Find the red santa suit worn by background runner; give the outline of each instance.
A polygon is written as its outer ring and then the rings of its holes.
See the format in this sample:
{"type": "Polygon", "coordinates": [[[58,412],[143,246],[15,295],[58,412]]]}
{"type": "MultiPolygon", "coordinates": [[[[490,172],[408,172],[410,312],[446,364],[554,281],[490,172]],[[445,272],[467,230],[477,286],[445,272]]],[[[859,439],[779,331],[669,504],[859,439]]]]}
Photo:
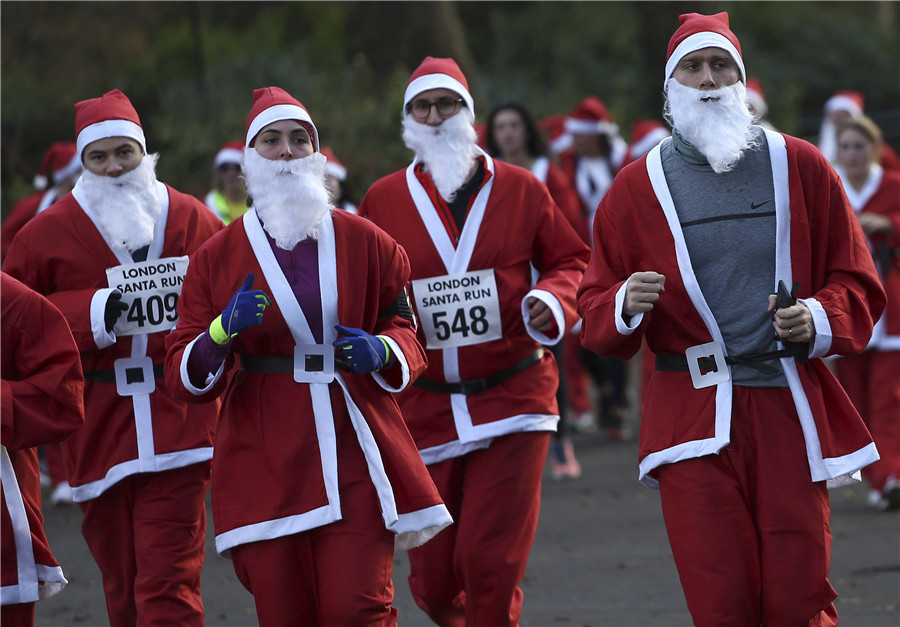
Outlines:
{"type": "Polygon", "coordinates": [[[860,354],[835,360],[834,364],[841,382],[869,427],[882,458],[862,470],[872,490],[883,493],[900,485],[900,389],[900,173],[887,170],[876,164],[870,166],[870,174],[862,189],[857,192],[846,180],[844,187],[852,207],[857,214],[864,212],[887,216],[893,224],[893,231],[890,235],[880,234],[870,237],[870,243],[887,297],[887,305],[883,314],[875,326],[871,340],[865,351],[860,354]]]}
{"type": "Polygon", "coordinates": [[[0,228],[0,262],[4,259],[14,237],[23,226],[36,215],[47,208],[71,189],[72,182],[82,169],[81,161],[74,142],[56,142],[49,147],[44,157],[40,171],[35,184],[40,190],[46,182],[47,175],[52,176],[53,186],[26,197],[14,205],[0,228]],[[60,190],[65,182],[65,189],[60,190]]]}
{"type": "Polygon", "coordinates": [[[36,446],[62,440],[82,426],[84,419],[83,396],[83,378],[78,350],[63,315],[44,298],[4,272],[0,272],[0,373],[2,377],[2,393],[0,397],[0,417],[2,421],[2,449],[0,459],[0,540],[3,549],[0,564],[0,600],[3,623],[11,625],[33,624],[34,602],[55,595],[67,584],[61,568],[51,553],[43,525],[41,510],[41,494],[36,446]]]}
{"type": "MultiPolygon", "coordinates": [[[[107,270],[127,267],[135,261],[127,249],[110,241],[86,199],[81,178],[73,191],[24,226],[12,244],[3,269],[46,297],[64,313],[80,351],[85,377],[85,426],[64,442],[64,458],[73,496],[85,513],[82,532],[103,575],[111,624],[201,624],[203,619],[200,579],[204,551],[205,495],[213,448],[216,405],[190,408],[172,396],[162,375],[167,331],[116,335],[118,325],[136,313],[135,309],[123,315],[111,333],[106,330],[104,319],[105,304],[117,285],[111,285],[107,270]]],[[[156,180],[154,184],[161,208],[147,252],[147,276],[188,256],[223,225],[200,201],[156,180]]],[[[79,150],[106,136],[133,139],[146,154],[145,140],[137,113],[125,95],[115,89],[101,97],[76,104],[76,131],[79,150]]],[[[171,325],[175,319],[171,309],[156,312],[171,325]]],[[[174,286],[165,294],[171,306],[181,286],[174,286]]]]}

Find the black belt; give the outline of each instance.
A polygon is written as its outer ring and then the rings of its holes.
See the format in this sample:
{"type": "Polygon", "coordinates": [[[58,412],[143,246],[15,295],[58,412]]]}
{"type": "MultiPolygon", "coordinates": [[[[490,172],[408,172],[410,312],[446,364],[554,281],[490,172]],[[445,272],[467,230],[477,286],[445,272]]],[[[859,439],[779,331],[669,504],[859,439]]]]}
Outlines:
{"type": "Polygon", "coordinates": [[[240,367],[243,371],[288,374],[293,374],[294,370],[294,361],[293,357],[279,356],[252,356],[240,354],[240,367]]]}
{"type": "MultiPolygon", "coordinates": [[[[776,367],[766,364],[765,362],[793,356],[786,348],[773,351],[732,356],[725,356],[725,363],[731,365],[740,365],[753,368],[764,374],[774,374],[780,371],[776,367]]],[[[655,369],[661,371],[689,371],[687,359],[684,355],[655,354],[655,369]]],[[[698,358],[698,366],[702,372],[719,372],[719,367],[713,354],[705,357],[698,358]]]]}
{"type": "MultiPolygon", "coordinates": [[[[86,370],[83,372],[85,380],[89,380],[104,383],[116,384],[116,379],[115,370],[86,370]]],[[[160,379],[164,378],[164,364],[155,364],[153,367],[154,379],[160,379]]]]}
{"type": "Polygon", "coordinates": [[[431,380],[421,377],[414,382],[414,386],[428,391],[446,394],[478,394],[498,385],[502,382],[523,371],[540,361],[544,354],[543,346],[538,349],[516,364],[489,377],[478,379],[455,382],[444,382],[431,380]]]}

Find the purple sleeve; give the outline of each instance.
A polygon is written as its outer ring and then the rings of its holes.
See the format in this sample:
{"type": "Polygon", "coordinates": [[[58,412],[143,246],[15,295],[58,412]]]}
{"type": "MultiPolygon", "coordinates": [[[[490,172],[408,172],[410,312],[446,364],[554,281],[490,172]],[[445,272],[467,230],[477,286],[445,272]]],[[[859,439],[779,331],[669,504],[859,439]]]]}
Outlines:
{"type": "Polygon", "coordinates": [[[209,376],[214,374],[224,362],[231,351],[231,342],[221,345],[216,344],[212,339],[208,330],[194,343],[189,355],[187,369],[191,383],[196,387],[201,389],[206,387],[209,376]]]}

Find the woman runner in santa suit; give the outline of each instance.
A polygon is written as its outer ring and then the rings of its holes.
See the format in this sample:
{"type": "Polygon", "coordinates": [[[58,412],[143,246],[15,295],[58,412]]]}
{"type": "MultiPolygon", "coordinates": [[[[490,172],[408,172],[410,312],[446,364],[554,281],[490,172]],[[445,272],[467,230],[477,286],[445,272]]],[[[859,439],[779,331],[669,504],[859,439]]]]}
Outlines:
{"type": "Polygon", "coordinates": [[[844,357],[834,361],[837,375],[866,423],[878,448],[881,459],[864,468],[862,472],[870,487],[869,502],[883,509],[895,510],[900,508],[900,390],[900,173],[883,168],[878,162],[881,131],[870,118],[863,116],[840,123],[837,130],[838,173],[841,177],[844,189],[866,235],[888,299],[885,312],[876,324],[867,349],[859,355],[844,357]]]}
{"type": "Polygon", "coordinates": [[[330,205],[317,129],[305,107],[279,87],[256,89],[247,123],[243,170],[254,206],[207,243],[193,259],[184,282],[177,329],[169,336],[166,375],[181,399],[201,403],[223,398],[211,484],[217,552],[232,559],[237,578],[253,595],[260,625],[396,625],[391,574],[394,549],[419,546],[452,522],[406,428],[392,393],[407,387],[425,368],[425,355],[415,335],[404,288],[411,272],[405,252],[375,224],[330,205]]]}

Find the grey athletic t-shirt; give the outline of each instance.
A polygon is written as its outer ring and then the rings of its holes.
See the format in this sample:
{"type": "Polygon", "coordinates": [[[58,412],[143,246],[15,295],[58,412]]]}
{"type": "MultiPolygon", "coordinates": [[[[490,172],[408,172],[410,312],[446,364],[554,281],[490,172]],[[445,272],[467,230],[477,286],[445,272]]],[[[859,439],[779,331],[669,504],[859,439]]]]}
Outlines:
{"type": "MultiPolygon", "coordinates": [[[[684,235],[692,266],[703,294],[721,330],[729,356],[771,351],[782,348],[771,325],[771,313],[767,312],[768,296],[774,291],[776,227],[774,189],[769,151],[765,136],[757,126],[760,147],[746,151],[733,171],[716,174],[708,164],[699,165],[699,152],[676,136],[661,145],[661,154],[663,170],[684,235]]],[[[777,368],[776,374],[765,374],[749,366],[732,365],[733,384],[752,387],[787,387],[787,382],[777,359],[766,363],[777,368]]]]}

